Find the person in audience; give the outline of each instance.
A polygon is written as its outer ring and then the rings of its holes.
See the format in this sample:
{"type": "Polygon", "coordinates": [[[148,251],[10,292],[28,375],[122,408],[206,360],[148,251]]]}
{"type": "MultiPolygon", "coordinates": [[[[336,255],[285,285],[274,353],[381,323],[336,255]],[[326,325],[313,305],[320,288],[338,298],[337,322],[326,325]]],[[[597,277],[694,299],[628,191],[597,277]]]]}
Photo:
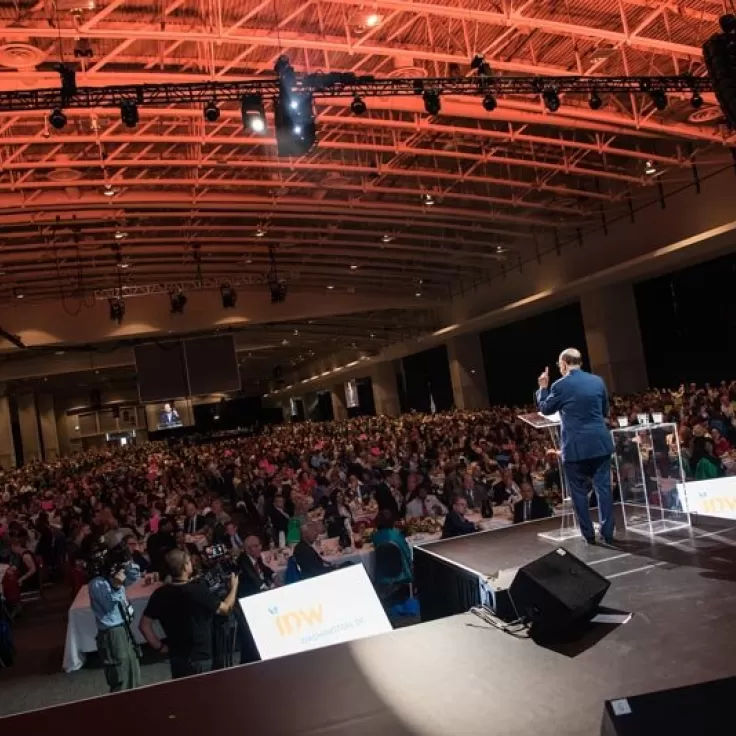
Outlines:
{"type": "Polygon", "coordinates": [[[376,521],[376,531],[371,538],[375,549],[383,544],[392,544],[397,546],[401,552],[402,562],[402,570],[392,579],[385,579],[375,580],[377,584],[385,585],[394,583],[412,581],[412,552],[404,536],[395,528],[393,519],[389,511],[385,510],[378,514],[376,521]]]}
{"type": "Polygon", "coordinates": [[[430,494],[426,485],[422,484],[416,489],[417,496],[406,504],[406,519],[419,518],[423,518],[431,516],[442,516],[447,513],[447,509],[434,494],[430,494]]]}
{"type": "Polygon", "coordinates": [[[184,534],[191,535],[202,533],[206,524],[205,518],[198,511],[197,504],[191,496],[187,496],[182,499],[185,513],[185,519],[183,528],[184,534]]]}
{"type": "Polygon", "coordinates": [[[285,509],[285,498],[281,495],[276,495],[273,499],[272,506],[269,517],[273,530],[275,540],[279,539],[280,534],[286,536],[288,529],[290,518],[285,509]]]}
{"type": "Polygon", "coordinates": [[[522,481],[520,489],[522,498],[513,505],[513,523],[517,523],[546,518],[552,515],[552,510],[547,502],[535,494],[531,483],[527,481],[522,481]]]}
{"type": "Polygon", "coordinates": [[[225,525],[225,533],[223,538],[223,542],[228,549],[235,549],[240,550],[243,546],[243,540],[238,532],[237,525],[232,521],[228,521],[225,525]]]}
{"type": "Polygon", "coordinates": [[[238,598],[253,595],[273,587],[274,581],[274,571],[263,562],[261,557],[262,549],[261,541],[257,535],[249,535],[245,540],[243,551],[237,561],[239,572],[238,598]]]}
{"type": "Polygon", "coordinates": [[[325,509],[324,522],[328,538],[338,537],[340,540],[340,546],[346,548],[352,546],[352,523],[353,519],[352,514],[349,508],[345,503],[343,494],[340,489],[335,489],[331,494],[327,505],[325,509]]]}
{"type": "Polygon", "coordinates": [[[513,471],[509,468],[505,468],[502,472],[501,480],[493,485],[492,490],[493,504],[498,505],[511,501],[514,502],[521,497],[520,489],[513,479],[513,471]]]}
{"type": "Polygon", "coordinates": [[[136,565],[140,573],[145,575],[147,573],[151,570],[151,563],[141,551],[138,539],[133,534],[128,534],[123,538],[122,543],[126,548],[133,564],[136,565]]]}
{"type": "Polygon", "coordinates": [[[313,546],[316,541],[319,534],[318,528],[316,524],[309,522],[301,528],[301,539],[294,549],[293,556],[303,578],[309,578],[329,572],[333,571],[335,567],[323,559],[313,546]]]}
{"type": "Polygon", "coordinates": [[[400,478],[398,473],[394,469],[390,469],[385,472],[383,481],[377,487],[375,491],[375,499],[378,506],[379,512],[385,510],[391,513],[393,519],[398,519],[403,515],[404,507],[404,499],[400,487],[400,478]]]}
{"type": "Polygon", "coordinates": [[[177,546],[175,535],[175,527],[173,519],[168,516],[163,516],[160,520],[158,531],[150,535],[147,540],[147,549],[151,564],[151,569],[156,572],[163,578],[168,572],[165,560],[166,555],[177,546]]]}
{"type": "Polygon", "coordinates": [[[723,474],[723,465],[716,455],[713,441],[710,437],[705,437],[701,448],[700,446],[694,451],[690,461],[691,468],[693,472],[695,480],[707,480],[721,477],[723,474]]]}
{"type": "Polygon", "coordinates": [[[469,534],[478,531],[478,526],[474,523],[466,519],[467,509],[467,501],[462,495],[458,495],[453,498],[451,509],[445,518],[442,533],[442,538],[445,539],[469,534]]]}
{"type": "Polygon", "coordinates": [[[40,590],[40,578],[38,566],[33,553],[27,548],[25,539],[20,537],[12,537],[10,541],[11,560],[11,566],[15,571],[16,583],[22,593],[40,590]]]}
{"type": "Polygon", "coordinates": [[[714,448],[714,454],[719,458],[723,455],[728,453],[731,449],[731,445],[727,438],[722,433],[718,428],[712,428],[711,432],[714,448]]]}

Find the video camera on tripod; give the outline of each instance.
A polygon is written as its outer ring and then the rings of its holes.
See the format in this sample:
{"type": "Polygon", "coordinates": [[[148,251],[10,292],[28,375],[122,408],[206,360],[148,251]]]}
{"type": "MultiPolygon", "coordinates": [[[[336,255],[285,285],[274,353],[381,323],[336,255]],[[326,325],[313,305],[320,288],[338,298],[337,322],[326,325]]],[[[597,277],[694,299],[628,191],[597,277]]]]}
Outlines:
{"type": "Polygon", "coordinates": [[[201,577],[210,591],[220,599],[224,600],[230,589],[231,574],[238,574],[239,569],[237,564],[223,543],[204,547],[203,554],[203,564],[204,570],[201,577]]]}

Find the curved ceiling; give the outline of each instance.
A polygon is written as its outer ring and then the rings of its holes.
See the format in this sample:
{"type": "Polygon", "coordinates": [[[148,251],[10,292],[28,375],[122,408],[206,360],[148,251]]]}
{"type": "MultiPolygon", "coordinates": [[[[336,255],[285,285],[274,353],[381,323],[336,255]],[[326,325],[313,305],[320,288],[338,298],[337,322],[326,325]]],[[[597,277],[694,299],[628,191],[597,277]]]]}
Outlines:
{"type": "MultiPolygon", "coordinates": [[[[550,114],[538,97],[503,97],[492,114],[483,110],[479,99],[444,97],[440,115],[427,115],[419,98],[369,98],[365,115],[353,115],[347,99],[316,100],[319,143],[311,154],[291,159],[277,158],[270,109],[268,134],[260,138],[244,131],[238,106],[222,104],[219,121],[205,122],[201,105],[141,109],[138,126],[126,129],[115,109],[69,110],[65,129],[49,127],[46,110],[1,114],[0,124],[0,301],[21,294],[33,301],[83,292],[103,298],[119,284],[113,245],[117,245],[129,266],[122,274],[125,285],[145,287],[196,277],[195,251],[200,253],[202,273],[211,285],[227,280],[268,297],[263,281],[269,266],[268,246],[275,245],[278,264],[292,291],[368,294],[396,300],[419,294],[430,304],[445,299],[454,290],[534,252],[538,235],[562,228],[579,228],[625,209],[659,183],[692,182],[694,164],[703,171],[728,161],[727,134],[710,94],[697,112],[686,98],[671,97],[667,109],[659,112],[647,96],[604,97],[601,109],[591,110],[585,99],[563,98],[559,112],[550,114]]],[[[79,86],[255,78],[271,74],[276,57],[286,52],[297,72],[351,71],[357,74],[451,76],[470,74],[469,59],[482,53],[496,75],[615,75],[705,73],[700,46],[718,28],[721,0],[681,0],[677,3],[646,0],[451,1],[265,0],[19,0],[0,9],[0,90],[58,86],[54,64],[62,60],[75,66],[79,86]]],[[[418,310],[406,310],[403,319],[410,324],[418,310]]]]}

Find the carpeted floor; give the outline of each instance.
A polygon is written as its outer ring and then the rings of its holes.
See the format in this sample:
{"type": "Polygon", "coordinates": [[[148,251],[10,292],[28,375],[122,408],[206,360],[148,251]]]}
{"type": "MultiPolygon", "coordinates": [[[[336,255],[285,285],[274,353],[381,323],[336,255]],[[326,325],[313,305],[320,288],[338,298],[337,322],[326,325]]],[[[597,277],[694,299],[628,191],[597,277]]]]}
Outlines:
{"type": "MultiPolygon", "coordinates": [[[[96,655],[88,655],[86,665],[82,670],[69,674],[62,671],[63,650],[66,631],[67,612],[71,603],[68,588],[55,586],[45,590],[45,602],[30,604],[14,623],[14,635],[17,654],[14,666],[0,670],[0,717],[105,694],[107,687],[96,655]]],[[[152,652],[144,650],[144,660],[141,668],[143,685],[153,684],[170,679],[168,662],[154,656],[152,652]]],[[[417,618],[405,618],[391,621],[396,628],[417,623],[417,618]]]]}
{"type": "MultiPolygon", "coordinates": [[[[103,673],[95,656],[90,654],[86,667],[69,675],[61,671],[66,628],[67,613],[71,602],[68,590],[60,585],[45,589],[45,601],[30,604],[15,621],[13,629],[17,653],[15,663],[12,667],[0,669],[0,716],[31,710],[104,694],[108,691],[103,673]]],[[[166,662],[158,659],[150,660],[150,652],[142,667],[143,684],[151,684],[169,679],[169,668],[166,662]]]]}

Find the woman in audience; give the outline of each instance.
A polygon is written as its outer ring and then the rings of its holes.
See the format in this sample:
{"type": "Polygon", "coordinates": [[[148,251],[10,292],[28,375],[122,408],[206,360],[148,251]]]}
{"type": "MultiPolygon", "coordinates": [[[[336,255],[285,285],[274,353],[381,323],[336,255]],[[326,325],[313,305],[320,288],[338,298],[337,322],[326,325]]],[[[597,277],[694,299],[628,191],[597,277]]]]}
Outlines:
{"type": "Polygon", "coordinates": [[[693,454],[690,464],[695,480],[706,480],[721,477],[723,474],[723,467],[720,461],[715,455],[714,444],[711,438],[704,438],[702,445],[702,450],[698,448],[693,454]]]}
{"type": "Polygon", "coordinates": [[[328,538],[339,537],[341,547],[346,548],[352,546],[352,525],[353,517],[349,508],[344,502],[344,497],[343,492],[339,490],[335,490],[330,496],[328,504],[325,509],[324,522],[328,538]]]}

